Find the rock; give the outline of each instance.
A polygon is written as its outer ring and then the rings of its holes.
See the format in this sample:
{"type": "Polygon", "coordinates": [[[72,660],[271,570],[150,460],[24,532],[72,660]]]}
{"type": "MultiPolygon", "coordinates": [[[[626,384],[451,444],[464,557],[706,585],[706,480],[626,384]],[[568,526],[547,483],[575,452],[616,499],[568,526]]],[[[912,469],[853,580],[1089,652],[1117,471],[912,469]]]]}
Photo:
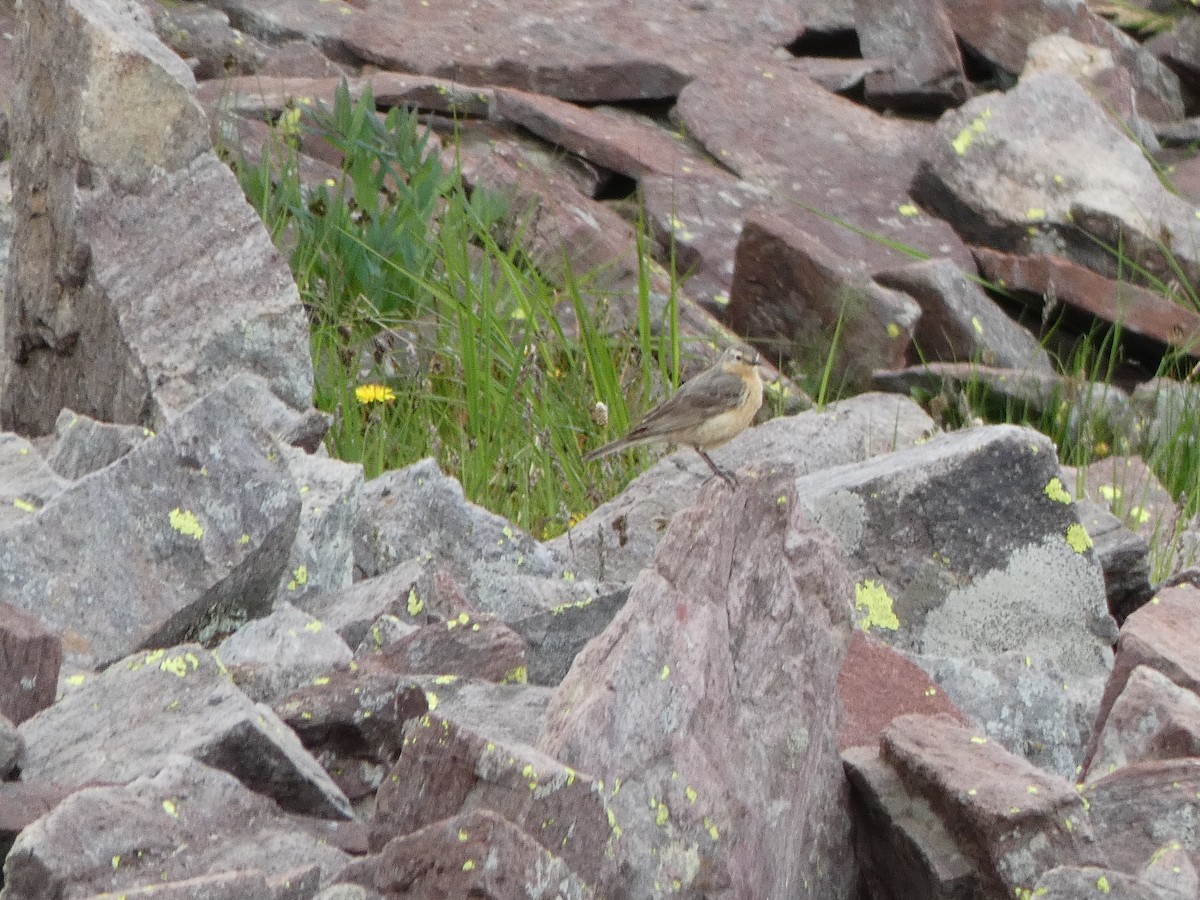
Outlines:
{"type": "MultiPolygon", "coordinates": [[[[727,468],[743,466],[759,476],[774,466],[787,466],[802,474],[862,460],[925,440],[936,428],[926,413],[909,398],[883,394],[866,394],[827,405],[824,410],[778,418],[746,431],[711,455],[717,463],[727,468]]],[[[710,473],[693,451],[687,449],[666,457],[631,483],[621,494],[596,509],[564,535],[547,544],[566,559],[570,570],[582,578],[630,583],[651,561],[659,540],[676,513],[694,503],[710,473]]]]}
{"type": "Polygon", "coordinates": [[[101,420],[161,428],[186,406],[241,372],[259,372],[289,405],[306,410],[313,390],[307,321],[287,266],[229,171],[209,148],[208,129],[187,66],[152,35],[146,19],[125,6],[69,0],[40,0],[29,12],[30,27],[19,58],[20,87],[13,96],[13,200],[16,212],[5,316],[6,352],[0,371],[4,387],[1,418],[7,426],[31,433],[48,433],[63,406],[101,420]],[[62,80],[63,58],[78,70],[78,78],[62,80]],[[136,105],[124,102],[133,93],[142,99],[136,105]]]}
{"type": "MultiPolygon", "coordinates": [[[[1150,546],[1146,539],[1131,531],[1104,506],[1088,500],[1075,502],[1081,523],[1093,539],[1095,550],[1103,571],[1108,608],[1118,625],[1152,596],[1150,546]]],[[[1064,484],[1069,484],[1069,479],[1064,477],[1064,484]]]]}
{"type": "Polygon", "coordinates": [[[920,305],[921,313],[912,338],[921,361],[976,362],[989,366],[1049,373],[1053,371],[1049,356],[1032,334],[1007,316],[968,275],[947,259],[932,259],[877,273],[875,280],[882,286],[907,293],[920,305]]]}
{"type": "Polygon", "coordinates": [[[1109,49],[1118,64],[1129,71],[1136,87],[1138,104],[1145,115],[1153,119],[1169,120],[1179,118],[1183,112],[1178,79],[1146,51],[1089,8],[1057,0],[1019,0],[1013,3],[995,3],[988,0],[943,0],[954,31],[964,46],[1010,75],[1016,75],[1024,69],[1030,44],[1042,36],[1063,32],[1080,42],[1109,49]]]}
{"type": "Polygon", "coordinates": [[[19,771],[24,755],[24,741],[13,722],[4,716],[0,715],[0,777],[6,780],[13,777],[19,771]]]}
{"type": "Polygon", "coordinates": [[[362,59],[388,69],[438,76],[466,84],[495,84],[581,102],[663,99],[676,96],[685,84],[733,54],[755,53],[792,42],[807,21],[796,5],[771,2],[751,18],[731,6],[665,6],[644,1],[631,5],[612,2],[578,4],[568,7],[543,1],[523,5],[518,16],[500,7],[486,8],[457,3],[440,9],[399,7],[379,3],[350,18],[344,40],[362,59]]]}
{"type": "Polygon", "coordinates": [[[930,126],[882,116],[821,87],[793,64],[747,58],[742,61],[726,60],[721,67],[702,73],[683,89],[673,115],[717,160],[741,178],[765,186],[778,201],[767,212],[816,238],[836,259],[859,264],[869,274],[910,262],[913,258],[898,247],[914,248],[935,257],[947,257],[966,270],[970,267],[969,252],[947,224],[922,212],[909,199],[909,187],[930,134],[930,126]]]}
{"type": "Polygon", "coordinates": [[[62,646],[58,637],[46,629],[36,617],[7,603],[0,603],[0,714],[17,725],[54,703],[62,658],[62,646]]]}
{"type": "Polygon", "coordinates": [[[760,211],[746,221],[738,245],[728,315],[730,324],[774,360],[792,361],[810,368],[835,353],[834,379],[861,383],[872,369],[902,366],[921,311],[909,296],[879,286],[869,278],[862,265],[837,256],[814,235],[785,220],[760,211]]]}
{"type": "Polygon", "coordinates": [[[371,844],[379,849],[395,838],[478,808],[490,810],[527,834],[545,850],[559,856],[573,871],[606,896],[623,894],[625,878],[612,858],[620,832],[612,826],[605,785],[524,745],[495,740],[431,715],[409,721],[405,728],[404,750],[379,789],[371,844]]]}
{"type": "Polygon", "coordinates": [[[27,827],[50,812],[64,799],[74,793],[76,789],[72,787],[37,782],[3,781],[0,785],[0,853],[7,857],[17,836],[27,827]]]}
{"type": "Polygon", "coordinates": [[[651,175],[674,177],[681,173],[718,177],[724,172],[706,161],[702,152],[678,134],[648,123],[644,119],[604,108],[590,109],[538,94],[508,89],[497,89],[491,110],[492,120],[522,127],[552,144],[606,169],[638,179],[651,175]]]}
{"type": "Polygon", "coordinates": [[[1145,49],[1153,54],[1180,77],[1183,87],[1185,96],[1194,103],[1200,85],[1200,23],[1195,16],[1186,15],[1179,18],[1170,29],[1150,39],[1145,45],[1145,49]]]}
{"type": "Polygon", "coordinates": [[[300,39],[284,40],[280,45],[267,48],[265,61],[257,74],[265,78],[342,78],[350,75],[349,67],[345,67],[332,61],[314,45],[300,39]]]}
{"type": "Polygon", "coordinates": [[[368,639],[373,624],[384,616],[396,617],[415,628],[432,620],[436,616],[448,620],[467,608],[466,603],[460,604],[446,601],[434,572],[436,564],[430,559],[418,558],[398,565],[377,576],[363,579],[341,590],[312,592],[301,597],[298,604],[300,608],[338,633],[349,646],[356,647],[368,639]]]}
{"type": "Polygon", "coordinates": [[[103,470],[70,486],[19,527],[0,534],[0,567],[8,601],[33,613],[61,636],[66,657],[78,665],[103,665],[138,649],[211,634],[265,612],[295,531],[301,502],[274,445],[247,420],[233,400],[238,396],[236,381],[184,411],[174,423],[103,470]]]}
{"type": "Polygon", "coordinates": [[[895,391],[909,396],[913,390],[935,396],[944,409],[954,409],[964,419],[973,419],[973,413],[963,393],[969,390],[975,402],[1005,404],[1031,418],[1054,418],[1073,441],[1096,441],[1115,434],[1123,436],[1136,431],[1135,417],[1129,395],[1117,385],[1048,373],[1040,373],[1027,370],[998,369],[970,363],[929,363],[900,370],[876,370],[871,378],[876,389],[895,391]]]}
{"type": "Polygon", "coordinates": [[[1117,699],[1124,692],[1129,676],[1140,666],[1146,666],[1161,673],[1177,686],[1194,694],[1200,693],[1200,646],[1197,642],[1196,610],[1200,608],[1200,589],[1188,585],[1162,589],[1147,603],[1126,619],[1117,644],[1115,661],[1102,700],[1091,742],[1086,753],[1085,768],[1090,770],[1105,723],[1117,699]]]}
{"type": "Polygon", "coordinates": [[[503,682],[525,682],[527,674],[524,640],[496,617],[484,614],[472,616],[464,612],[447,622],[427,625],[380,649],[376,655],[384,658],[381,662],[390,670],[398,673],[447,674],[503,682]]]}
{"type": "Polygon", "coordinates": [[[263,67],[269,49],[256,39],[230,28],[228,16],[204,3],[186,1],[168,6],[156,3],[147,5],[158,37],[190,65],[195,79],[212,79],[224,76],[252,74],[263,67]]]}
{"type": "Polygon", "coordinates": [[[297,7],[288,0],[214,0],[207,5],[226,13],[234,27],[269,44],[299,39],[318,47],[333,60],[354,63],[360,62],[343,42],[342,33],[361,10],[355,7],[322,5],[314,8],[297,7]]]}
{"type": "Polygon", "coordinates": [[[282,812],[274,802],[250,791],[230,775],[180,755],[164,755],[158,768],[125,786],[87,788],[71,795],[20,835],[6,863],[5,900],[41,900],[53,896],[78,896],[110,891],[131,897],[144,896],[139,888],[154,886],[145,896],[257,899],[309,896],[344,867],[348,857],[325,843],[321,825],[282,812]],[[306,894],[279,893],[286,879],[311,886],[306,894]]]}
{"type": "Polygon", "coordinates": [[[152,431],[140,426],[105,423],[64,408],[55,422],[55,443],[46,460],[47,465],[63,479],[77,480],[110,464],[153,435],[152,431]]]}
{"type": "Polygon", "coordinates": [[[914,654],[910,657],[927,672],[952,704],[971,718],[974,730],[1042,770],[1072,781],[1077,778],[1084,749],[1103,689],[1103,680],[1097,677],[1082,679],[1066,675],[1054,661],[1040,655],[1010,653],[987,656],[943,657],[914,654]]]}
{"type": "Polygon", "coordinates": [[[1191,824],[1200,813],[1200,760],[1187,758],[1137,763],[1120,768],[1113,774],[1087,785],[1080,796],[1089,803],[1091,823],[1100,849],[1107,858],[1109,866],[1121,872],[1137,873],[1153,861],[1158,854],[1181,848],[1194,866],[1200,855],[1200,843],[1191,824]]]}
{"type": "Polygon", "coordinates": [[[965,725],[969,724],[966,718],[922,669],[885,644],[859,630],[854,630],[838,679],[838,695],[843,707],[843,720],[839,731],[838,744],[845,760],[845,748],[864,746],[875,748],[881,734],[896,716],[911,713],[930,715],[945,714],[965,725]]]}
{"type": "Polygon", "coordinates": [[[1200,756],[1200,696],[1176,685],[1163,673],[1142,665],[1132,671],[1104,721],[1096,742],[1096,751],[1085,774],[1085,781],[1094,781],[1130,764],[1145,761],[1200,756]]]}
{"type": "Polygon", "coordinates": [[[939,655],[1001,654],[1014,651],[1053,658],[1071,680],[1105,675],[1111,664],[1111,645],[1117,631],[1106,609],[1101,569],[1063,486],[1053,444],[1038,432],[1013,426],[990,426],[938,436],[923,444],[857,464],[811,474],[797,480],[797,490],[807,514],[832,531],[848,555],[855,586],[855,620],[896,648],[939,655]]]}
{"type": "Polygon", "coordinates": [[[789,896],[803,885],[816,897],[849,897],[856,873],[849,855],[843,779],[836,755],[837,710],[835,684],[846,640],[848,581],[829,537],[803,519],[788,468],[747,482],[736,493],[715,482],[702,491],[697,505],[676,515],[650,567],[636,581],[626,605],[603,634],[588,644],[555,694],[538,749],[621,790],[607,798],[622,833],[614,848],[618,863],[630,872],[626,890],[635,897],[695,896],[717,892],[764,897],[789,896]]]}
{"type": "Polygon", "coordinates": [[[67,482],[51,469],[38,451],[26,439],[14,434],[0,433],[0,531],[27,523],[30,516],[67,487],[67,482]]]}
{"type": "Polygon", "coordinates": [[[1200,315],[1153,290],[1131,283],[1127,279],[1113,280],[1061,257],[1038,254],[1022,255],[1008,254],[977,246],[973,251],[984,278],[1003,286],[1006,290],[1034,296],[1040,304],[1043,297],[1051,313],[1054,302],[1121,327],[1122,340],[1160,354],[1171,348],[1175,348],[1200,359],[1200,351],[1192,337],[1200,327],[1200,315]]]}
{"type": "Polygon", "coordinates": [[[926,898],[932,900],[983,897],[981,878],[974,864],[957,845],[955,833],[946,827],[925,798],[908,791],[895,770],[881,760],[877,748],[861,746],[842,751],[842,756],[854,798],[856,855],[869,896],[926,898]]]}
{"type": "Polygon", "coordinates": [[[354,571],[353,534],[358,515],[360,499],[365,481],[362,466],[307,453],[297,448],[281,448],[289,470],[298,487],[302,506],[298,529],[277,593],[278,600],[296,603],[307,593],[315,591],[334,591],[352,585],[354,571]]]}
{"type": "Polygon", "coordinates": [[[451,897],[469,897],[484,900],[505,900],[518,896],[532,900],[594,900],[594,891],[559,858],[545,850],[520,829],[487,809],[470,811],[392,840],[379,855],[351,865],[344,875],[381,892],[385,898],[411,898],[415,900],[440,900],[451,897]]]}
{"type": "Polygon", "coordinates": [[[1103,857],[1095,846],[1083,800],[1068,781],[1048,775],[972,731],[944,718],[908,715],[897,718],[883,736],[880,754],[910,792],[926,800],[943,824],[949,827],[964,855],[977,861],[985,896],[1014,896],[1014,891],[1030,889],[1043,872],[1057,865],[1103,865],[1103,857]]]}
{"type": "Polygon", "coordinates": [[[854,9],[859,42],[863,57],[882,61],[886,69],[866,75],[865,96],[871,106],[937,112],[960,103],[967,98],[967,84],[962,62],[950,21],[941,3],[885,3],[878,0],[855,0],[854,9]]]}
{"type": "Polygon", "coordinates": [[[126,782],[158,770],[170,754],[183,754],[232,774],[252,789],[276,799],[286,810],[334,818],[349,817],[349,802],[268,706],[256,705],[231,683],[218,661],[199,645],[185,644],[169,649],[136,654],[114,665],[20,726],[28,749],[23,777],[79,786],[94,782],[126,782]]]}
{"type": "Polygon", "coordinates": [[[1060,866],[1046,872],[1038,880],[1034,888],[1034,895],[1051,900],[1084,900],[1102,894],[1134,900],[1183,900],[1184,895],[1173,891],[1167,892],[1159,890],[1154,886],[1125,873],[1098,867],[1082,867],[1060,866]]]}
{"type": "Polygon", "coordinates": [[[280,600],[268,616],[248,623],[224,640],[216,649],[215,654],[231,672],[234,682],[255,701],[271,704],[337,667],[349,664],[353,654],[345,642],[331,629],[287,603],[280,600]]]}
{"type": "Polygon", "coordinates": [[[1073,79],[1050,71],[1023,78],[1012,91],[979,96],[941,118],[911,186],[916,199],[949,221],[963,239],[1012,253],[1063,256],[1113,278],[1133,264],[1166,281],[1178,275],[1190,279],[1200,275],[1200,225],[1189,203],[1165,191],[1142,152],[1073,79]],[[1121,260],[1108,248],[1121,247],[1121,260]]]}
{"type": "Polygon", "coordinates": [[[533,614],[515,623],[514,627],[528,645],[525,651],[528,681],[533,684],[555,686],[564,679],[575,659],[587,642],[602,632],[628,600],[628,586],[618,586],[598,591],[595,597],[585,596],[578,600],[563,602],[545,611],[533,614]]]}

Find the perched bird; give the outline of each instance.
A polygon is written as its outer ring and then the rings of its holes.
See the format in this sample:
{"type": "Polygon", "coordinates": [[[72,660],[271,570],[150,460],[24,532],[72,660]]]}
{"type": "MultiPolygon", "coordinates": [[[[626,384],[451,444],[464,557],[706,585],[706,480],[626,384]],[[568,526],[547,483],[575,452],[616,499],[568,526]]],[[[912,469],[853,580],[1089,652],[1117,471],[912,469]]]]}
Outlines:
{"type": "Polygon", "coordinates": [[[725,350],[715,364],[683,384],[677,392],[650,410],[627,435],[584,455],[585,463],[632,446],[653,441],[691,446],[700,454],[714,474],[720,477],[732,488],[735,483],[732,474],[718,467],[705,452],[729,441],[749,425],[762,404],[763,384],[757,369],[758,353],[731,348],[725,350]]]}

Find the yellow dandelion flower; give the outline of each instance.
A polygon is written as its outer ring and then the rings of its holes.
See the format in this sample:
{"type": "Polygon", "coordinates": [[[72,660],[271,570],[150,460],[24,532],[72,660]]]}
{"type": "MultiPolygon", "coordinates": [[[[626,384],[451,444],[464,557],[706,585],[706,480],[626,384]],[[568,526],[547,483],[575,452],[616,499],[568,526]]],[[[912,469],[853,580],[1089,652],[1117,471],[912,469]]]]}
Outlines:
{"type": "Polygon", "coordinates": [[[392,389],[378,384],[365,384],[357,386],[354,392],[359,403],[365,405],[377,403],[393,402],[397,397],[392,389]]]}

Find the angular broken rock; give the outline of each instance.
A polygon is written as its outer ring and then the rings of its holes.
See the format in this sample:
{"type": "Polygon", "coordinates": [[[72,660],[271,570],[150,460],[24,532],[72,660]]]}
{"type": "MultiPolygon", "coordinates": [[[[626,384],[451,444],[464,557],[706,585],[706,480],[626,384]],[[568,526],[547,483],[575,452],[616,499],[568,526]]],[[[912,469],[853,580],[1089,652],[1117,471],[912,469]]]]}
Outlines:
{"type": "Polygon", "coordinates": [[[349,665],[353,652],[335,631],[284,601],[278,601],[269,615],[243,625],[217,647],[215,654],[231,672],[235,683],[256,701],[271,704],[338,667],[349,665]]]}
{"type": "Polygon", "coordinates": [[[1177,685],[1159,671],[1143,665],[1133,670],[1104,721],[1096,742],[1096,751],[1085,774],[1085,781],[1094,781],[1132,763],[1150,760],[1200,756],[1200,696],[1177,685]]]}
{"type": "Polygon", "coordinates": [[[141,426],[106,423],[64,408],[55,422],[55,443],[47,459],[47,465],[62,478],[75,480],[100,469],[117,460],[143,441],[153,436],[153,432],[141,426]]]}
{"type": "Polygon", "coordinates": [[[521,829],[546,850],[561,857],[568,866],[605,895],[620,895],[625,882],[612,853],[619,839],[606,799],[615,790],[525,745],[496,739],[485,732],[471,730],[431,714],[407,722],[403,751],[379,790],[372,832],[372,847],[381,848],[394,838],[474,809],[489,809],[521,829]]]}
{"type": "Polygon", "coordinates": [[[923,111],[938,111],[960,103],[967,98],[967,83],[962,60],[949,19],[941,3],[918,0],[896,3],[883,0],[857,0],[853,5],[862,57],[882,62],[884,70],[868,74],[865,81],[865,97],[872,106],[923,111]]]}
{"type": "Polygon", "coordinates": [[[876,273],[875,280],[882,286],[907,293],[920,305],[921,313],[913,337],[914,346],[923,361],[975,362],[990,366],[1049,373],[1053,371],[1048,354],[1029,331],[1014,321],[973,280],[974,272],[966,273],[948,259],[931,259],[876,273]]]}
{"type": "Polygon", "coordinates": [[[313,390],[307,321],[287,265],[229,170],[211,150],[205,117],[192,95],[194,80],[185,63],[155,38],[144,12],[109,0],[37,0],[28,11],[26,39],[19,43],[19,82],[13,98],[13,201],[16,211],[5,317],[6,348],[0,371],[4,389],[0,420],[27,433],[47,433],[64,406],[101,420],[162,427],[186,406],[240,372],[258,372],[291,407],[308,409],[313,390]],[[61,79],[64,65],[71,66],[77,77],[61,79]]]}
{"type": "Polygon", "coordinates": [[[0,714],[17,725],[54,703],[56,696],[63,651],[58,636],[47,630],[36,617],[7,603],[0,602],[0,714]]]}
{"type": "Polygon", "coordinates": [[[446,898],[478,898],[482,900],[594,900],[596,893],[559,857],[546,850],[524,831],[488,809],[475,809],[393,839],[380,853],[349,865],[341,877],[380,892],[387,898],[410,898],[414,900],[442,900],[446,898]]]}
{"type": "Polygon", "coordinates": [[[921,312],[913,298],[873,282],[860,261],[835,254],[814,234],[770,212],[753,213],[745,223],[738,244],[728,312],[729,325],[761,348],[771,359],[793,360],[806,365],[829,356],[835,339],[839,339],[835,377],[862,382],[873,368],[902,366],[921,312]]]}
{"type": "Polygon", "coordinates": [[[83,897],[96,894],[142,897],[139,888],[155,888],[145,896],[256,900],[300,895],[281,892],[288,878],[308,885],[311,892],[332,881],[349,860],[325,840],[323,824],[285,813],[272,801],[247,789],[236,778],[184,756],[164,754],[155,768],[126,786],[94,787],[78,791],[21,833],[5,865],[5,900],[44,900],[49,897],[83,897]]]}
{"type": "Polygon", "coordinates": [[[1014,651],[1050,657],[1072,678],[1107,675],[1116,628],[1108,614],[1100,565],[1063,485],[1054,445],[1037,431],[1008,425],[983,427],[938,436],[921,445],[860,463],[814,473],[798,480],[796,488],[805,512],[834,533],[847,554],[855,582],[852,599],[857,623],[892,645],[909,651],[943,655],[997,654],[1014,651]]]}
{"type": "Polygon", "coordinates": [[[66,657],[80,666],[101,666],[141,648],[168,645],[230,627],[266,611],[295,534],[301,505],[296,487],[275,446],[235,404],[237,379],[184,411],[171,425],[103,470],[70,486],[18,527],[0,533],[0,576],[6,581],[6,600],[34,614],[61,636],[66,657]]]}
{"type": "Polygon", "coordinates": [[[898,717],[882,736],[881,758],[897,772],[908,791],[926,801],[968,858],[976,860],[986,896],[1014,896],[1014,891],[1031,889],[1042,872],[1060,864],[1092,865],[1104,863],[1090,830],[1086,805],[1068,781],[1048,775],[971,730],[943,717],[908,715],[898,717]]]}
{"type": "Polygon", "coordinates": [[[48,501],[62,492],[67,486],[68,482],[53,470],[28,440],[15,434],[0,433],[0,531],[28,521],[29,514],[43,507],[48,501]]]}
{"type": "Polygon", "coordinates": [[[838,709],[835,684],[848,633],[849,580],[830,537],[802,517],[789,470],[744,481],[736,493],[715,481],[702,491],[697,505],[676,515],[656,553],[654,565],[639,576],[624,607],[609,627],[584,649],[554,697],[538,748],[618,789],[607,798],[621,835],[614,848],[618,862],[629,871],[628,892],[640,899],[725,891],[737,896],[786,897],[805,887],[816,897],[848,896],[854,879],[842,773],[836,750],[838,709]]]}
{"type": "Polygon", "coordinates": [[[124,782],[157,771],[171,754],[183,754],[233,775],[249,788],[273,798],[287,810],[330,818],[349,818],[349,802],[294,735],[268,707],[255,704],[233,684],[217,659],[200,645],[186,644],[169,649],[138,653],[118,662],[20,726],[28,747],[23,777],[79,786],[99,782],[124,782]]]}
{"type": "Polygon", "coordinates": [[[1193,281],[1200,275],[1200,224],[1190,203],[1167,192],[1141,151],[1073,79],[1051,72],[1024,77],[1013,90],[976,97],[940,120],[913,183],[913,196],[948,221],[965,240],[1016,253],[1061,256],[1112,277],[1133,263],[1167,282],[1178,275],[1193,281]],[[1121,247],[1120,257],[1106,247],[1121,247]]]}

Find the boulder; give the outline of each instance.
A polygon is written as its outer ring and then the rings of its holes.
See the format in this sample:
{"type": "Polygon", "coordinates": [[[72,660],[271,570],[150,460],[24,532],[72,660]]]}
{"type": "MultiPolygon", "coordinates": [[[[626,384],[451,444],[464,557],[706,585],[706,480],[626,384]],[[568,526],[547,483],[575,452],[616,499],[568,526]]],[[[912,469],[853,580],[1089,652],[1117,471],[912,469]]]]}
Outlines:
{"type": "Polygon", "coordinates": [[[0,422],[27,433],[49,433],[64,406],[104,421],[161,428],[187,406],[240,372],[260,373],[280,397],[297,409],[308,408],[313,391],[307,321],[288,268],[229,170],[210,149],[207,122],[193,95],[194,80],[187,66],[155,37],[142,7],[75,0],[40,0],[26,8],[26,26],[18,51],[18,87],[13,95],[13,252],[6,290],[0,422]],[[61,78],[65,66],[78,77],[61,78]]]}
{"type": "Polygon", "coordinates": [[[784,897],[802,889],[830,899],[851,897],[856,872],[850,851],[843,779],[836,753],[838,709],[835,684],[847,638],[849,582],[831,538],[803,517],[792,471],[784,466],[731,490],[716,480],[703,489],[696,505],[676,515],[657,550],[654,563],[636,579],[629,600],[610,626],[587,646],[555,693],[538,749],[611,786],[616,861],[628,873],[627,890],[632,897],[715,895],[784,897]]]}
{"type": "Polygon", "coordinates": [[[32,779],[81,787],[90,783],[127,782],[159,770],[171,754],[182,754],[231,774],[249,788],[273,798],[287,810],[330,818],[350,817],[349,803],[293,734],[268,707],[254,703],[232,684],[218,659],[198,645],[188,644],[135,654],[90,679],[60,701],[22,724],[20,730],[28,748],[22,776],[32,779]]]}

